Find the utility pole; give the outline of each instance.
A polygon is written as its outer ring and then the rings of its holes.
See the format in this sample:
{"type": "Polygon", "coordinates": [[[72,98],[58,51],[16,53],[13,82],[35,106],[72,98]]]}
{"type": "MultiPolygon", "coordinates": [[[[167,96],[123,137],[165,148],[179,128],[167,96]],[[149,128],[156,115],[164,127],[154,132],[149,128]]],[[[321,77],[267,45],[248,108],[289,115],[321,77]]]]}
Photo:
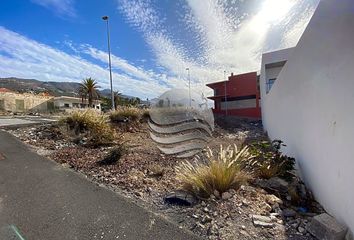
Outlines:
{"type": "Polygon", "coordinates": [[[225,107],[225,116],[229,115],[228,114],[227,94],[227,83],[226,74],[226,70],[224,70],[224,77],[225,81],[224,88],[224,93],[225,97],[224,95],[225,107]]]}
{"type": "Polygon", "coordinates": [[[188,68],[185,69],[188,71],[189,88],[189,104],[191,108],[191,88],[190,73],[190,69],[188,68]]]}
{"type": "Polygon", "coordinates": [[[108,46],[109,64],[110,81],[111,93],[112,111],[116,110],[115,109],[114,95],[113,88],[112,77],[111,60],[111,56],[110,39],[109,22],[109,17],[107,16],[103,16],[102,18],[107,24],[107,34],[108,46]]]}

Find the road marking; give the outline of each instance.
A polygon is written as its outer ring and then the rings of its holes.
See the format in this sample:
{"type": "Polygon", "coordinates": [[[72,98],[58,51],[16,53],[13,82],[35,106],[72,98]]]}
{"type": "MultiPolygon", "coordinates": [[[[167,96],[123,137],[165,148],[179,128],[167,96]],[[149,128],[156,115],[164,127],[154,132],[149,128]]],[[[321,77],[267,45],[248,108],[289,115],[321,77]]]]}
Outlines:
{"type": "Polygon", "coordinates": [[[21,236],[21,235],[18,228],[14,225],[9,226],[11,227],[11,228],[15,233],[17,237],[21,240],[25,240],[25,238],[21,236]]]}

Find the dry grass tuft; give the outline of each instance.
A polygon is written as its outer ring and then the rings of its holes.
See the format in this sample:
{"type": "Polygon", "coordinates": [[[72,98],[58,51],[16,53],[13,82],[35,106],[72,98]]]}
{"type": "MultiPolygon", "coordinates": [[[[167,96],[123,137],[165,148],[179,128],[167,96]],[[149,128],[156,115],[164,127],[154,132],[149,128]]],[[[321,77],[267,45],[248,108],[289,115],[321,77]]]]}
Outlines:
{"type": "Polygon", "coordinates": [[[115,137],[115,133],[107,121],[107,116],[104,115],[92,109],[88,109],[83,111],[77,110],[70,113],[70,115],[61,119],[60,122],[66,124],[69,130],[77,136],[81,136],[87,138],[87,144],[94,146],[107,145],[112,143],[115,137]]]}
{"type": "Polygon", "coordinates": [[[250,175],[242,169],[246,161],[249,161],[252,157],[248,150],[247,146],[238,151],[236,144],[233,148],[229,146],[225,149],[221,146],[219,152],[215,155],[209,148],[204,158],[196,157],[193,162],[186,161],[181,163],[176,169],[177,178],[181,183],[183,189],[192,193],[201,198],[208,198],[216,189],[220,194],[231,189],[237,189],[251,179],[250,175]]]}
{"type": "Polygon", "coordinates": [[[134,122],[138,121],[142,118],[143,114],[143,111],[140,109],[133,107],[121,107],[116,110],[111,112],[109,116],[111,122],[116,122],[114,123],[121,122],[122,122],[126,120],[134,122]]]}

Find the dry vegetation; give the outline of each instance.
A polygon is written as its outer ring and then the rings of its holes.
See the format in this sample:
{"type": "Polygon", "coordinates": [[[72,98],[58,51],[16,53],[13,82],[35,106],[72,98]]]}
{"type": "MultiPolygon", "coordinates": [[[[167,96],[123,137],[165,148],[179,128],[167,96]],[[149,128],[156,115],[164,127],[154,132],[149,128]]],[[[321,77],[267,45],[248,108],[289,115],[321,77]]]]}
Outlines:
{"type": "MultiPolygon", "coordinates": [[[[93,180],[107,185],[133,199],[139,199],[139,204],[161,213],[206,239],[312,239],[305,231],[299,235],[299,226],[302,230],[310,219],[297,213],[290,217],[283,217],[282,213],[283,209],[296,209],[292,204],[304,205],[300,200],[305,198],[299,190],[298,183],[289,183],[289,190],[284,193],[268,192],[267,184],[261,187],[257,181],[266,181],[275,177],[280,177],[288,180],[294,164],[294,160],[281,154],[277,143],[263,142],[266,138],[258,124],[241,121],[238,126],[228,131],[217,127],[208,150],[197,158],[178,159],[161,153],[149,137],[147,124],[142,121],[149,112],[138,109],[123,108],[107,116],[93,111],[74,112],[61,120],[60,125],[53,124],[32,128],[16,130],[12,132],[28,144],[36,147],[37,151],[59,163],[83,173],[93,180]],[[170,192],[182,188],[199,198],[198,203],[190,208],[167,205],[163,198],[170,192]],[[272,228],[255,227],[250,216],[254,214],[273,216],[272,228]],[[123,119],[127,121],[117,123],[115,119],[123,119]],[[296,226],[291,221],[299,222],[296,226]],[[247,145],[250,147],[236,148],[247,145]],[[231,145],[226,148],[219,147],[231,145]]],[[[312,210],[318,208],[313,201],[306,204],[312,210]]]]}
{"type": "Polygon", "coordinates": [[[218,192],[217,195],[225,192],[231,189],[237,190],[241,185],[246,184],[251,177],[249,173],[244,168],[244,163],[254,158],[248,151],[248,147],[244,147],[239,152],[235,144],[233,149],[230,146],[225,149],[221,146],[219,151],[215,153],[209,147],[207,150],[205,156],[200,157],[198,156],[192,161],[185,161],[176,167],[177,178],[181,183],[183,189],[192,193],[201,198],[209,198],[212,193],[218,192]]]}

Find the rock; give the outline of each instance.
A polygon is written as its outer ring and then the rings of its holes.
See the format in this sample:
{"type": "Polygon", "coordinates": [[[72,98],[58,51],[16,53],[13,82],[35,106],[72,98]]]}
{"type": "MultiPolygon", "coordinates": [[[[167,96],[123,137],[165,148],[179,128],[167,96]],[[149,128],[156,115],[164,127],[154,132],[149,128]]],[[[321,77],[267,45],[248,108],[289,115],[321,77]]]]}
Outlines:
{"type": "Polygon", "coordinates": [[[285,217],[292,217],[296,216],[296,211],[292,210],[294,209],[287,208],[286,210],[285,208],[282,212],[282,215],[285,217]]]}
{"type": "Polygon", "coordinates": [[[256,221],[253,221],[254,226],[259,227],[270,228],[274,227],[274,223],[271,223],[263,222],[255,220],[256,221]]]}
{"type": "Polygon", "coordinates": [[[306,233],[306,229],[300,226],[298,228],[298,232],[302,234],[306,233]]]}
{"type": "Polygon", "coordinates": [[[272,223],[272,219],[270,217],[258,215],[252,215],[253,224],[257,227],[264,227],[269,228],[274,227],[274,223],[272,223]]]}
{"type": "Polygon", "coordinates": [[[272,194],[268,194],[267,196],[266,194],[266,199],[267,203],[271,205],[278,204],[283,204],[283,201],[274,195],[272,194]]]}
{"type": "Polygon", "coordinates": [[[136,191],[135,194],[136,196],[141,197],[143,196],[143,193],[138,191],[136,191]]]}
{"type": "Polygon", "coordinates": [[[195,204],[197,201],[197,200],[194,196],[187,192],[182,190],[179,190],[172,192],[167,195],[164,200],[168,203],[171,204],[186,206],[190,206],[195,204]]]}
{"type": "Polygon", "coordinates": [[[314,217],[311,222],[308,226],[307,230],[314,236],[318,239],[339,240],[344,240],[345,237],[347,232],[347,228],[344,226],[340,224],[332,217],[326,213],[324,213],[314,217]]]}
{"type": "Polygon", "coordinates": [[[269,223],[273,221],[272,220],[270,217],[259,215],[252,215],[252,217],[253,221],[257,221],[269,223]]]}
{"type": "Polygon", "coordinates": [[[220,199],[221,196],[220,195],[219,191],[215,190],[213,193],[213,194],[216,198],[220,199]]]}
{"type": "Polygon", "coordinates": [[[229,193],[229,192],[226,192],[222,193],[222,198],[221,196],[222,200],[227,200],[231,198],[232,198],[232,194],[229,193]]]}

